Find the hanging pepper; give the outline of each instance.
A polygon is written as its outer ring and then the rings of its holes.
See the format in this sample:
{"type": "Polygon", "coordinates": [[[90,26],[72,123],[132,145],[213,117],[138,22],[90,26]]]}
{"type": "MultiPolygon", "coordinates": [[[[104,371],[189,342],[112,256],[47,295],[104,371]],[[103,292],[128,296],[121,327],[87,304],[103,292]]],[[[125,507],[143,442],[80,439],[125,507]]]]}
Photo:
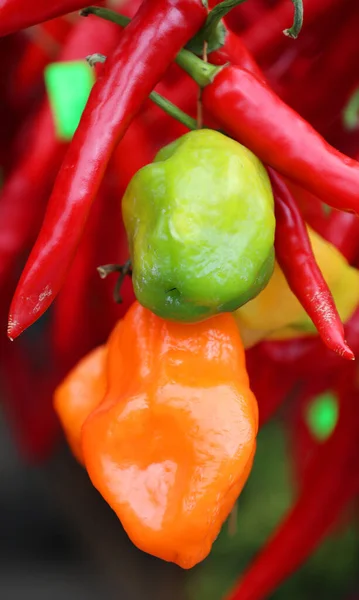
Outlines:
{"type": "MultiPolygon", "coordinates": [[[[327,226],[328,218],[324,204],[315,196],[303,188],[286,179],[286,184],[293,195],[303,217],[306,223],[322,237],[326,237],[325,234],[327,226]]],[[[355,215],[351,215],[355,218],[355,215]]]]}
{"type": "MultiPolygon", "coordinates": [[[[304,337],[290,340],[286,339],[279,339],[275,341],[262,342],[261,347],[264,356],[264,360],[268,359],[274,362],[275,368],[290,370],[296,378],[311,377],[315,377],[320,374],[343,370],[343,362],[340,357],[324,346],[318,338],[304,337]]],[[[346,337],[349,345],[355,354],[359,353],[359,310],[357,307],[350,317],[345,326],[346,337]]],[[[351,289],[353,282],[349,280],[342,285],[346,295],[351,289]]],[[[353,305],[355,306],[359,305],[357,301],[353,305]]],[[[328,262],[329,268],[332,263],[328,262]]]]}
{"type": "Polygon", "coordinates": [[[107,60],[103,74],[94,86],[80,123],[58,175],[39,236],[21,278],[10,309],[8,334],[10,338],[16,337],[43,314],[59,291],[77,248],[86,219],[112,153],[145,100],[184,44],[195,34],[205,20],[207,12],[201,0],[145,0],[131,23],[122,34],[120,43],[114,53],[107,60]]]}
{"type": "Polygon", "coordinates": [[[324,237],[337,248],[350,264],[359,254],[359,220],[355,215],[338,211],[333,211],[327,220],[326,226],[324,229],[324,237]]]}
{"type": "Polygon", "coordinates": [[[79,10],[87,6],[86,0],[36,0],[36,2],[30,2],[27,0],[0,0],[0,36],[4,36],[17,31],[43,22],[65,14],[79,10]]]}
{"type": "MultiPolygon", "coordinates": [[[[2,286],[7,276],[29,244],[34,238],[37,227],[41,222],[44,212],[44,206],[65,153],[66,147],[65,143],[56,136],[53,117],[48,100],[45,100],[33,120],[26,143],[26,151],[7,178],[3,188],[0,192],[0,286],[2,286]]],[[[112,24],[104,21],[100,22],[90,19],[81,21],[75,26],[66,41],[58,58],[59,61],[70,61],[78,59],[92,52],[97,48],[102,52],[109,52],[119,40],[119,34],[117,28],[112,24]]]]}
{"type": "Polygon", "coordinates": [[[104,196],[104,189],[101,188],[88,221],[79,247],[65,283],[54,306],[54,314],[52,322],[52,340],[57,362],[63,366],[66,371],[94,347],[104,342],[115,322],[115,312],[117,307],[108,291],[108,285],[112,286],[112,281],[102,282],[95,267],[109,260],[106,251],[106,242],[111,241],[112,231],[117,232],[117,227],[107,231],[108,222],[106,213],[110,213],[112,217],[112,225],[114,220],[114,211],[110,203],[111,199],[104,196]]]}
{"type": "Polygon", "coordinates": [[[46,199],[51,190],[51,184],[61,163],[64,151],[64,146],[61,142],[56,140],[53,119],[49,105],[45,104],[33,120],[30,130],[26,153],[21,159],[6,180],[3,188],[0,192],[0,286],[3,286],[11,270],[19,259],[29,243],[34,240],[36,227],[40,225],[46,199]]]}
{"type": "Polygon", "coordinates": [[[204,129],[186,134],[159,152],[154,163],[138,171],[132,180],[123,198],[123,212],[132,262],[134,291],[141,304],[164,318],[188,322],[201,320],[219,312],[231,312],[257,295],[266,285],[272,273],[274,258],[274,233],[275,225],[272,193],[265,169],[258,159],[244,147],[218,132],[204,129]]]}
{"type": "MultiPolygon", "coordinates": [[[[254,299],[236,311],[235,315],[246,348],[266,339],[279,340],[316,334],[316,329],[310,317],[303,308],[310,301],[306,298],[301,307],[299,300],[303,294],[302,288],[297,297],[290,288],[284,273],[276,262],[273,274],[266,288],[254,299]]],[[[336,249],[308,227],[310,242],[306,252],[314,253],[315,259],[333,296],[343,322],[347,322],[353,316],[359,300],[359,272],[350,266],[336,249]]],[[[288,280],[297,277],[299,282],[295,282],[296,288],[302,281],[298,269],[303,270],[303,263],[299,263],[297,270],[288,275],[288,280]]],[[[350,342],[355,344],[352,348],[359,348],[356,340],[351,336],[350,342]]],[[[331,353],[327,352],[326,360],[331,361],[331,353]]],[[[298,253],[301,257],[304,250],[298,248],[298,253]]],[[[310,287],[314,285],[312,279],[308,279],[310,287]]],[[[347,333],[352,330],[348,323],[347,333]]],[[[313,343],[316,348],[322,344],[313,343]]],[[[295,368],[294,357],[291,362],[295,368]]],[[[283,238],[282,244],[287,249],[283,238]]],[[[280,256],[285,251],[281,249],[280,256]]],[[[333,360],[337,359],[333,354],[333,360]]]]}
{"type": "Polygon", "coordinates": [[[295,389],[296,381],[296,374],[290,369],[283,369],[282,364],[277,364],[268,357],[262,347],[262,343],[246,351],[246,362],[250,383],[251,389],[257,400],[259,411],[259,430],[269,420],[285,400],[289,399],[289,394],[295,389]]]}
{"type": "Polygon", "coordinates": [[[319,544],[359,489],[359,480],[356,469],[358,458],[357,438],[358,432],[358,421],[357,412],[358,392],[350,389],[340,391],[341,403],[341,412],[338,424],[332,437],[317,450],[312,467],[315,474],[310,483],[300,494],[294,506],[264,548],[250,566],[232,593],[228,596],[228,600],[266,600],[279,584],[304,562],[319,544]]]}
{"type": "Polygon", "coordinates": [[[115,323],[128,309],[134,300],[133,289],[130,281],[121,287],[122,304],[115,304],[113,297],[114,280],[110,277],[105,281],[100,279],[96,267],[115,261],[121,265],[128,261],[128,245],[121,214],[121,205],[119,201],[133,175],[151,160],[151,147],[138,118],[134,120],[116,149],[85,228],[84,234],[67,278],[54,306],[53,331],[53,343],[56,350],[57,357],[68,369],[95,346],[104,342],[115,323]]]}
{"type": "Polygon", "coordinates": [[[242,39],[230,30],[226,30],[224,40],[223,46],[210,54],[210,62],[216,65],[224,65],[229,62],[232,64],[247,70],[255,75],[259,79],[266,82],[263,72],[257,64],[253,56],[249,51],[243,42],[242,39]]]}
{"type": "Polygon", "coordinates": [[[130,538],[140,549],[189,569],[208,555],[213,542],[234,504],[249,474],[254,456],[258,416],[256,402],[250,390],[244,362],[244,352],[233,317],[229,314],[217,316],[199,324],[186,325],[163,321],[136,302],[108,341],[107,376],[107,391],[103,400],[82,425],[82,450],[86,467],[94,484],[119,517],[130,538]]]}
{"type": "Polygon", "coordinates": [[[229,66],[222,69],[215,77],[213,83],[205,87],[202,95],[204,107],[230,135],[249,148],[264,162],[316,195],[328,204],[338,209],[359,212],[359,201],[357,192],[359,185],[359,162],[343,155],[327,143],[312,127],[290,108],[264,83],[247,71],[229,66]]]}
{"type": "Polygon", "coordinates": [[[353,353],[346,343],[344,337],[344,328],[339,315],[329,288],[315,259],[305,224],[294,199],[285,183],[273,170],[269,168],[269,173],[273,189],[275,200],[276,228],[276,258],[284,273],[290,288],[301,303],[312,320],[325,344],[340,355],[350,360],[354,359],[353,353]]]}
{"type": "Polygon", "coordinates": [[[73,23],[68,19],[62,18],[57,18],[27,31],[28,40],[20,60],[14,68],[8,88],[8,93],[9,101],[20,108],[28,109],[29,101],[41,91],[42,80],[44,68],[51,62],[57,59],[59,53],[73,27],[73,23]]]}
{"type": "Polygon", "coordinates": [[[63,428],[69,445],[73,454],[82,465],[83,463],[83,457],[81,445],[81,430],[84,422],[89,415],[99,404],[105,395],[107,382],[105,370],[106,366],[107,352],[107,346],[101,346],[92,351],[75,366],[56,390],[54,396],[54,406],[63,428]]]}

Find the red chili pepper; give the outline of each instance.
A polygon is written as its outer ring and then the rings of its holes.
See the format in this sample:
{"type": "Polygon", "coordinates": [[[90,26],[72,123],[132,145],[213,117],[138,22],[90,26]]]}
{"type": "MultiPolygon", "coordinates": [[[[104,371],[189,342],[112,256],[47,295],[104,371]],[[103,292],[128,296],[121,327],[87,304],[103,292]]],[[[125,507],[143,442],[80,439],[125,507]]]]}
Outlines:
{"type": "Polygon", "coordinates": [[[252,391],[257,399],[259,410],[259,429],[268,421],[287,398],[289,394],[294,387],[296,380],[296,375],[291,369],[283,369],[281,365],[271,360],[263,351],[262,345],[260,344],[246,351],[246,364],[252,391]]]}
{"type": "Polygon", "coordinates": [[[10,311],[8,334],[13,339],[41,316],[49,306],[60,289],[77,248],[86,219],[104,174],[105,169],[116,145],[123,136],[131,122],[152,90],[182,47],[197,31],[206,19],[207,12],[201,0],[145,0],[133,20],[122,34],[120,42],[116,50],[106,63],[104,73],[94,86],[80,123],[56,181],[41,231],[19,283],[10,311]]]}
{"type": "MultiPolygon", "coordinates": [[[[54,316],[52,324],[52,341],[56,354],[56,360],[63,366],[66,371],[92,349],[105,341],[115,323],[114,302],[109,303],[107,292],[108,282],[101,281],[96,269],[101,263],[101,257],[98,262],[100,237],[103,232],[105,224],[104,211],[114,213],[109,206],[108,198],[104,196],[101,188],[84,231],[84,234],[65,283],[54,306],[54,316]]],[[[113,231],[106,232],[107,242],[113,231]]]]}
{"type": "Polygon", "coordinates": [[[51,186],[61,162],[64,151],[64,144],[56,140],[52,114],[47,103],[40,111],[34,120],[28,142],[26,154],[8,177],[0,194],[0,286],[2,287],[10,271],[19,259],[29,243],[34,240],[34,232],[41,223],[46,199],[51,190],[51,186]]]}
{"type": "Polygon", "coordinates": [[[358,255],[359,249],[359,220],[355,215],[338,211],[332,211],[331,215],[327,219],[323,234],[326,239],[331,243],[336,246],[343,256],[347,259],[351,264],[358,255]]]}
{"type": "Polygon", "coordinates": [[[295,200],[306,223],[312,227],[318,234],[325,238],[325,233],[327,228],[327,224],[329,216],[325,211],[324,205],[317,196],[315,196],[303,188],[288,180],[286,182],[290,191],[295,198],[295,200]]]}
{"type": "Polygon", "coordinates": [[[14,69],[9,83],[7,95],[10,102],[15,104],[18,107],[28,108],[29,99],[38,96],[42,89],[40,86],[43,84],[43,70],[49,62],[56,60],[64,43],[70,32],[72,25],[69,19],[62,18],[58,18],[26,31],[28,35],[28,42],[21,58],[14,69]]]}
{"type": "MultiPolygon", "coordinates": [[[[188,129],[181,123],[175,120],[152,102],[148,100],[141,111],[140,117],[152,145],[152,160],[159,150],[184,134],[188,133],[188,129]]],[[[175,64],[172,64],[165,76],[156,87],[155,91],[162,95],[172,102],[195,119],[198,97],[198,87],[193,80],[175,64]]]]}
{"type": "Polygon", "coordinates": [[[337,310],[331,293],[316,262],[305,224],[294,199],[288,188],[281,178],[270,168],[269,172],[275,199],[276,229],[275,247],[277,260],[283,271],[291,289],[312,320],[325,344],[335,352],[349,360],[355,359],[353,353],[346,343],[344,337],[344,328],[337,310]]]}
{"type": "MultiPolygon", "coordinates": [[[[0,36],[4,36],[17,31],[43,22],[68,13],[76,11],[88,6],[87,0],[36,0],[36,2],[29,2],[29,0],[0,0],[0,36]]],[[[101,4],[101,2],[96,2],[96,4],[101,4]]]]}
{"type": "MultiPolygon", "coordinates": [[[[338,371],[329,371],[331,372],[321,373],[315,379],[311,376],[300,382],[294,402],[291,404],[288,416],[288,423],[290,436],[291,450],[291,456],[294,469],[294,478],[297,490],[301,490],[305,484],[307,488],[311,485],[311,473],[314,465],[318,464],[315,454],[318,448],[323,442],[317,439],[307,423],[307,415],[309,407],[318,396],[333,391],[338,383],[338,371]]],[[[343,398],[338,396],[337,399],[340,411],[340,404],[343,398]]],[[[352,373],[348,372],[348,376],[352,379],[352,373]]]]}
{"type": "Polygon", "coordinates": [[[311,126],[289,107],[266,85],[249,72],[235,67],[230,66],[222,69],[216,76],[213,83],[204,88],[202,97],[205,109],[218,121],[227,132],[250,149],[264,162],[316,195],[335,208],[359,213],[359,163],[345,156],[328,144],[311,126]]]}
{"type": "Polygon", "coordinates": [[[334,34],[329,38],[325,53],[319,53],[319,59],[312,61],[312,67],[306,77],[297,80],[297,84],[292,87],[291,93],[287,95],[286,101],[305,118],[315,125],[316,129],[323,132],[327,129],[333,115],[340,113],[352,87],[359,80],[356,68],[356,61],[359,50],[359,39],[356,34],[359,26],[359,11],[357,6],[356,9],[348,11],[347,17],[341,25],[337,23],[334,34]],[[303,89],[311,89],[310,95],[301,93],[303,89]],[[327,102],[322,102],[325,97],[327,102]]]}
{"type": "Polygon", "coordinates": [[[340,515],[359,489],[359,480],[356,469],[358,457],[357,435],[358,431],[357,403],[359,398],[357,391],[349,390],[341,393],[341,412],[336,430],[330,439],[318,449],[313,466],[316,474],[311,483],[299,496],[294,506],[272,537],[251,565],[234,590],[229,596],[229,600],[266,600],[278,585],[306,560],[329,531],[340,515]]]}
{"type": "Polygon", "coordinates": [[[96,346],[104,343],[116,321],[124,315],[134,300],[133,290],[130,281],[122,286],[121,295],[123,302],[117,306],[113,299],[114,278],[110,277],[106,281],[102,281],[95,267],[113,262],[124,264],[128,259],[129,253],[126,234],[122,220],[120,199],[124,193],[130,180],[137,171],[151,161],[152,151],[142,127],[137,118],[131,125],[116,150],[91,212],[79,247],[65,283],[54,306],[53,341],[58,356],[64,366],[71,368],[79,359],[96,346]]]}
{"type": "Polygon", "coordinates": [[[259,80],[266,82],[266,80],[262,71],[256,62],[253,56],[249,51],[243,42],[242,39],[230,30],[225,31],[224,45],[219,49],[210,54],[210,62],[217,65],[223,65],[229,62],[234,65],[253,73],[259,80]]]}
{"type": "MultiPolygon", "coordinates": [[[[48,102],[45,101],[34,121],[26,143],[26,152],[8,177],[3,188],[0,193],[0,287],[29,242],[33,240],[36,229],[40,225],[44,210],[44,205],[52,186],[65,152],[65,144],[56,137],[51,110],[48,102]]],[[[105,52],[110,51],[115,45],[119,38],[118,28],[113,24],[102,20],[90,19],[80,21],[74,28],[67,40],[59,57],[60,61],[69,61],[81,58],[94,51],[105,52]]]]}

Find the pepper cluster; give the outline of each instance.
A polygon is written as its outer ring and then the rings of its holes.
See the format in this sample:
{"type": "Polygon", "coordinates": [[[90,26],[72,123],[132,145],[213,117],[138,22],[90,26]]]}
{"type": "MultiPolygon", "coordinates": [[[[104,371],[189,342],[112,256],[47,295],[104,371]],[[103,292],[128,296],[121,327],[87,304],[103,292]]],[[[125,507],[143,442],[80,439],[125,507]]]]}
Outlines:
{"type": "Polygon", "coordinates": [[[1,65],[0,79],[3,126],[0,155],[4,181],[0,197],[0,253],[1,317],[4,331],[9,304],[8,336],[13,339],[38,320],[54,302],[48,325],[12,345],[2,339],[2,376],[6,387],[7,411],[21,445],[30,456],[43,457],[51,450],[59,427],[51,405],[52,392],[70,368],[74,368],[55,393],[55,404],[74,454],[86,467],[93,482],[118,515],[131,538],[141,549],[189,568],[205,557],[249,475],[254,455],[258,404],[260,428],[291,394],[294,408],[289,424],[294,446],[293,461],[300,484],[297,499],[289,514],[247,570],[229,598],[259,600],[266,597],[309,556],[359,491],[359,477],[353,466],[358,458],[357,374],[354,359],[359,350],[359,161],[359,138],[356,126],[359,9],[355,0],[304,0],[304,26],[299,35],[302,2],[285,0],[212,1],[192,0],[135,0],[88,7],[79,0],[36,3],[30,10],[25,0],[2,0],[0,7],[0,36],[1,65]],[[72,140],[59,134],[53,103],[43,84],[43,70],[53,63],[72,63],[90,55],[95,81],[72,140]],[[336,393],[340,417],[330,438],[321,442],[309,436],[304,417],[310,398],[329,389],[336,393]],[[95,269],[102,264],[102,275],[120,271],[122,305],[112,301],[112,278],[101,281],[95,269]],[[23,259],[33,245],[15,291],[23,259]],[[82,16],[67,13],[83,9],[82,16]]]}

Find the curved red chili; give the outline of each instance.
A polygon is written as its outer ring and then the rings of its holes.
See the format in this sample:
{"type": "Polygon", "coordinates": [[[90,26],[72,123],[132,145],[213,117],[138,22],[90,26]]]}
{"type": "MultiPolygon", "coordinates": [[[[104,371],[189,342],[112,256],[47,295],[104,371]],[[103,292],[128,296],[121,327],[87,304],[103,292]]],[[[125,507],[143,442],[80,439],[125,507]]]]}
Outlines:
{"type": "Polygon", "coordinates": [[[226,30],[223,47],[215,51],[210,54],[210,62],[217,65],[223,65],[229,62],[232,64],[247,70],[255,75],[259,79],[264,82],[266,82],[265,76],[252,55],[243,42],[242,39],[230,30],[226,30]]]}
{"type": "MultiPolygon", "coordinates": [[[[37,229],[40,225],[44,213],[46,201],[66,150],[65,144],[58,139],[55,132],[52,113],[48,101],[44,101],[30,128],[26,145],[26,152],[9,175],[0,194],[0,286],[2,286],[10,270],[25,250],[28,244],[35,239],[37,229]]],[[[67,39],[58,58],[61,62],[78,59],[98,48],[99,52],[109,52],[117,44],[120,34],[116,26],[108,22],[89,19],[79,21],[72,30],[67,39]]]]}
{"type": "Polygon", "coordinates": [[[85,0],[36,0],[36,2],[32,2],[28,0],[0,0],[0,36],[4,36],[54,18],[63,15],[76,11],[89,5],[85,0]]]}
{"type": "Polygon", "coordinates": [[[275,198],[276,232],[275,244],[276,256],[291,289],[302,305],[312,320],[325,344],[331,349],[346,359],[353,360],[354,354],[345,342],[344,335],[344,328],[337,310],[331,293],[315,260],[305,223],[296,204],[295,200],[284,182],[272,169],[268,169],[275,198]]]}
{"type": "Polygon", "coordinates": [[[261,160],[316,195],[335,208],[359,213],[359,163],[341,153],[332,147],[303,119],[281,100],[268,86],[246,70],[230,66],[222,69],[216,76],[213,82],[203,90],[203,104],[208,113],[214,117],[229,134],[252,150],[261,160]]]}
{"type": "Polygon", "coordinates": [[[86,219],[112,153],[145,100],[182,47],[197,31],[205,21],[207,12],[201,0],[145,0],[131,23],[122,34],[118,47],[106,63],[103,74],[95,84],[79,125],[57,178],[40,233],[21,278],[10,309],[8,334],[13,339],[41,316],[52,302],[60,289],[77,248],[86,219]]]}
{"type": "Polygon", "coordinates": [[[324,230],[324,237],[331,243],[336,246],[343,256],[351,263],[358,255],[359,251],[359,220],[355,215],[334,210],[327,220],[324,230]]]}

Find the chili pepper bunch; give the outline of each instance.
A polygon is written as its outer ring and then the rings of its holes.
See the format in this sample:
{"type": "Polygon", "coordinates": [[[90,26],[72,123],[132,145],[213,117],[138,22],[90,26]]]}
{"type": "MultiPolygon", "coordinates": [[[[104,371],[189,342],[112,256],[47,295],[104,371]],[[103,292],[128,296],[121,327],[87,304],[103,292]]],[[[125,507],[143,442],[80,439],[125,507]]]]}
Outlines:
{"type": "Polygon", "coordinates": [[[249,475],[254,454],[259,404],[259,427],[288,399],[291,404],[287,427],[293,436],[293,462],[299,485],[295,505],[238,583],[230,598],[264,599],[311,554],[357,494],[359,482],[354,466],[358,458],[357,377],[354,357],[358,350],[359,166],[355,108],[358,8],[354,0],[304,0],[304,24],[301,33],[301,2],[255,0],[205,3],[200,0],[148,0],[91,7],[80,1],[39,2],[30,10],[23,0],[7,0],[0,6],[1,62],[1,104],[5,115],[0,152],[4,183],[1,192],[0,276],[3,331],[11,301],[8,334],[13,339],[39,319],[55,300],[48,319],[11,345],[3,338],[2,380],[6,392],[8,416],[24,452],[40,459],[50,452],[59,428],[50,401],[55,386],[73,369],[55,393],[55,404],[74,454],[86,467],[93,482],[118,515],[132,540],[142,549],[187,568],[204,558],[249,475]],[[52,105],[42,81],[46,65],[82,60],[90,54],[95,81],[72,140],[60,137],[52,105]],[[304,421],[307,407],[315,396],[331,389],[337,399],[339,418],[333,434],[323,442],[313,439],[304,421]],[[112,298],[116,271],[120,274],[116,292],[119,305],[112,298]],[[23,260],[32,244],[32,250],[22,271],[23,260]]]}

